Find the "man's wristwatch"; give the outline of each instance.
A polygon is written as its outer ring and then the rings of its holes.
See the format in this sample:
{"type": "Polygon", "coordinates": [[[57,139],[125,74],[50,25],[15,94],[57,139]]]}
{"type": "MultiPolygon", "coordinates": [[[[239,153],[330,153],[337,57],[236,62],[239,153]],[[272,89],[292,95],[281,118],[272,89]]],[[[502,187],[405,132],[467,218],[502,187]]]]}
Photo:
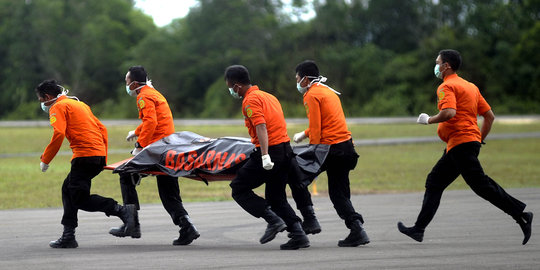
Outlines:
{"type": "Polygon", "coordinates": [[[138,140],[135,144],[135,148],[144,148],[139,144],[138,140]]]}

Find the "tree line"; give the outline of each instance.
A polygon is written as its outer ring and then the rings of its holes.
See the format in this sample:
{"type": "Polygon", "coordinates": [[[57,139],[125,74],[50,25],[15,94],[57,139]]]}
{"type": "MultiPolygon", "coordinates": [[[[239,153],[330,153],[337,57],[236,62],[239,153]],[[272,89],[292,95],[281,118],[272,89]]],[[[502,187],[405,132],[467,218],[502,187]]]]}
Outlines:
{"type": "Polygon", "coordinates": [[[39,81],[50,78],[57,79],[83,101],[92,106],[97,115],[104,118],[137,118],[135,100],[125,94],[124,76],[130,65],[145,65],[154,86],[168,99],[175,118],[209,118],[240,117],[239,102],[229,97],[223,78],[224,69],[231,64],[244,64],[250,71],[253,82],[280,99],[287,117],[305,117],[301,95],[297,92],[294,71],[296,64],[306,59],[315,60],[330,86],[342,93],[341,99],[347,116],[396,116],[415,115],[420,112],[435,113],[435,89],[440,82],[432,75],[438,50],[450,48],[460,51],[464,61],[459,75],[476,84],[497,114],[537,114],[540,104],[540,0],[413,0],[407,1],[371,0],[294,0],[290,7],[279,0],[199,0],[186,16],[163,27],[156,27],[151,18],[135,8],[133,0],[0,0],[0,119],[34,119],[47,117],[40,110],[34,90],[39,81]],[[302,15],[311,10],[316,14],[310,20],[302,20],[302,15]]]}

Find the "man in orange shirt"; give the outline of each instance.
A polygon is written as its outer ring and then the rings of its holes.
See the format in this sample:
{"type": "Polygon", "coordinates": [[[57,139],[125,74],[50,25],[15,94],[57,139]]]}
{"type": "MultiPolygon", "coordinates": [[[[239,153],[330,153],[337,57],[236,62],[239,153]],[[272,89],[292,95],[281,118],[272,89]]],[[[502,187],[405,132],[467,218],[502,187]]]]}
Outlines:
{"type": "Polygon", "coordinates": [[[286,128],[286,124],[280,103],[274,96],[259,89],[257,85],[252,85],[248,71],[243,65],[232,65],[225,70],[225,81],[232,96],[238,99],[242,98],[242,111],[248,131],[256,148],[246,163],[238,170],[237,175],[230,184],[233,198],[242,208],[255,217],[263,217],[268,224],[266,230],[260,241],[261,245],[275,239],[276,234],[283,231],[287,228],[291,239],[279,248],[283,250],[290,250],[309,247],[309,240],[302,228],[299,217],[295,213],[287,201],[285,190],[289,171],[293,154],[286,128]],[[265,199],[255,194],[252,190],[266,183],[265,190],[265,199]]]}
{"type": "Polygon", "coordinates": [[[324,144],[331,145],[329,152],[321,168],[321,172],[327,171],[329,196],[340,218],[344,219],[346,225],[350,230],[350,234],[344,239],[337,242],[339,247],[354,247],[369,243],[369,239],[363,227],[364,220],[362,216],[356,212],[350,199],[350,190],[349,171],[355,168],[358,157],[353,145],[351,133],[348,129],[340,100],[335,90],[323,84],[326,78],[320,76],[318,67],[314,61],[306,60],[296,66],[296,75],[297,89],[303,96],[304,104],[309,122],[309,127],[305,130],[294,135],[294,140],[297,144],[309,136],[309,144],[324,144]]]}
{"type": "Polygon", "coordinates": [[[424,231],[433,218],[438,208],[443,191],[460,175],[476,194],[488,201],[514,218],[521,228],[524,234],[523,245],[529,240],[531,233],[531,224],[533,217],[533,212],[523,212],[526,205],[505,192],[495,181],[485,174],[478,158],[481,146],[489,133],[495,117],[493,112],[475,85],[459,77],[455,72],[461,67],[461,57],[458,51],[452,50],[441,50],[437,56],[434,71],[436,77],[444,80],[437,90],[439,114],[431,117],[424,113],[420,114],[417,121],[420,124],[429,124],[438,123],[438,136],[448,144],[442,156],[428,175],[426,181],[426,189],[421,210],[413,227],[406,227],[402,222],[398,222],[399,231],[419,242],[423,241],[424,231]],[[477,115],[482,115],[484,120],[480,131],[477,122],[477,115]]]}
{"type": "MultiPolygon", "coordinates": [[[[136,139],[135,148],[131,154],[135,155],[150,144],[174,133],[174,124],[172,114],[167,101],[161,93],[149,85],[147,73],[143,66],[132,66],[128,71],[125,78],[127,93],[132,96],[136,96],[139,118],[143,121],[135,130],[128,133],[127,140],[131,140],[136,139]]],[[[183,206],[178,181],[178,177],[174,177],[167,175],[157,175],[157,185],[160,198],[164,207],[171,217],[174,224],[180,226],[179,237],[173,241],[173,245],[187,245],[200,236],[200,234],[192,223],[187,212],[183,206]]],[[[137,175],[133,175],[129,174],[120,174],[120,182],[123,199],[125,204],[135,204],[138,210],[140,208],[138,197],[135,187],[137,180],[137,175]]],[[[128,236],[123,233],[123,226],[109,230],[111,234],[118,237],[123,237],[128,236]]],[[[140,225],[137,219],[135,233],[130,236],[133,238],[141,238],[140,225]]]]}
{"type": "Polygon", "coordinates": [[[41,104],[42,109],[49,114],[50,123],[54,130],[53,137],[41,157],[40,165],[42,172],[46,172],[51,162],[59,150],[65,137],[69,140],[73,154],[71,162],[71,169],[62,186],[62,197],[64,212],[61,223],[65,226],[62,235],[58,240],[49,242],[51,248],[77,248],[78,244],[75,238],[75,229],[78,225],[77,213],[79,209],[91,212],[102,211],[108,216],[119,216],[124,223],[123,234],[130,235],[133,231],[137,213],[134,205],[121,206],[113,199],[94,194],[90,194],[91,180],[101,172],[106,164],[107,148],[107,131],[105,127],[93,114],[88,106],[74,97],[66,97],[67,91],[54,80],[45,80],[36,87],[36,93],[41,104]]]}

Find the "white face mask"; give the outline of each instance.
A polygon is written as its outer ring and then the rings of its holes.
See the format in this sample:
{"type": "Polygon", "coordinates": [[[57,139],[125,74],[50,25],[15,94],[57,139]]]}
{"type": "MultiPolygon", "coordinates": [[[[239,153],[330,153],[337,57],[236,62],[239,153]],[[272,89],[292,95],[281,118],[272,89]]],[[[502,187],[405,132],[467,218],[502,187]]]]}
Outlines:
{"type": "MultiPolygon", "coordinates": [[[[143,85],[142,85],[133,90],[130,90],[131,83],[132,84],[136,82],[134,81],[132,82],[128,85],[126,85],[126,91],[128,95],[135,97],[137,96],[137,90],[138,90],[145,86],[143,85]]],[[[150,81],[149,81],[150,83],[152,82],[150,81]]]]}
{"type": "Polygon", "coordinates": [[[306,93],[308,88],[309,87],[301,87],[301,85],[302,81],[307,77],[302,78],[298,83],[297,81],[297,89],[302,95],[306,93]]]}
{"type": "Polygon", "coordinates": [[[232,89],[234,88],[228,88],[230,92],[230,95],[234,97],[233,98],[237,99],[241,99],[243,97],[239,96],[239,94],[232,89]]]}
{"type": "Polygon", "coordinates": [[[443,79],[443,76],[441,71],[440,70],[440,65],[438,64],[436,64],[434,68],[434,73],[437,78],[442,79],[443,79]]]}
{"type": "Polygon", "coordinates": [[[51,105],[47,106],[46,107],[45,102],[41,102],[41,108],[44,112],[49,113],[49,109],[51,105]]]}

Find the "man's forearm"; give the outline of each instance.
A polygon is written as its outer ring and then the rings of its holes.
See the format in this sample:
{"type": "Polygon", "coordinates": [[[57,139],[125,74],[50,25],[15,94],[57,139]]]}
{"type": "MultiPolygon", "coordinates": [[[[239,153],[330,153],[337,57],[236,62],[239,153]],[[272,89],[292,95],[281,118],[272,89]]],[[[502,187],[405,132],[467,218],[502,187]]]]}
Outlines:
{"type": "Polygon", "coordinates": [[[494,113],[490,110],[483,115],[482,115],[484,119],[481,129],[481,139],[483,142],[490,132],[491,128],[495,118],[494,113]]]}
{"type": "Polygon", "coordinates": [[[268,136],[267,131],[266,124],[260,124],[256,126],[256,129],[257,137],[259,141],[261,151],[261,155],[265,155],[268,154],[268,136]]]}
{"type": "Polygon", "coordinates": [[[428,119],[428,123],[431,124],[437,123],[444,122],[454,117],[456,113],[456,110],[454,109],[442,109],[438,114],[433,116],[428,119]]]}

